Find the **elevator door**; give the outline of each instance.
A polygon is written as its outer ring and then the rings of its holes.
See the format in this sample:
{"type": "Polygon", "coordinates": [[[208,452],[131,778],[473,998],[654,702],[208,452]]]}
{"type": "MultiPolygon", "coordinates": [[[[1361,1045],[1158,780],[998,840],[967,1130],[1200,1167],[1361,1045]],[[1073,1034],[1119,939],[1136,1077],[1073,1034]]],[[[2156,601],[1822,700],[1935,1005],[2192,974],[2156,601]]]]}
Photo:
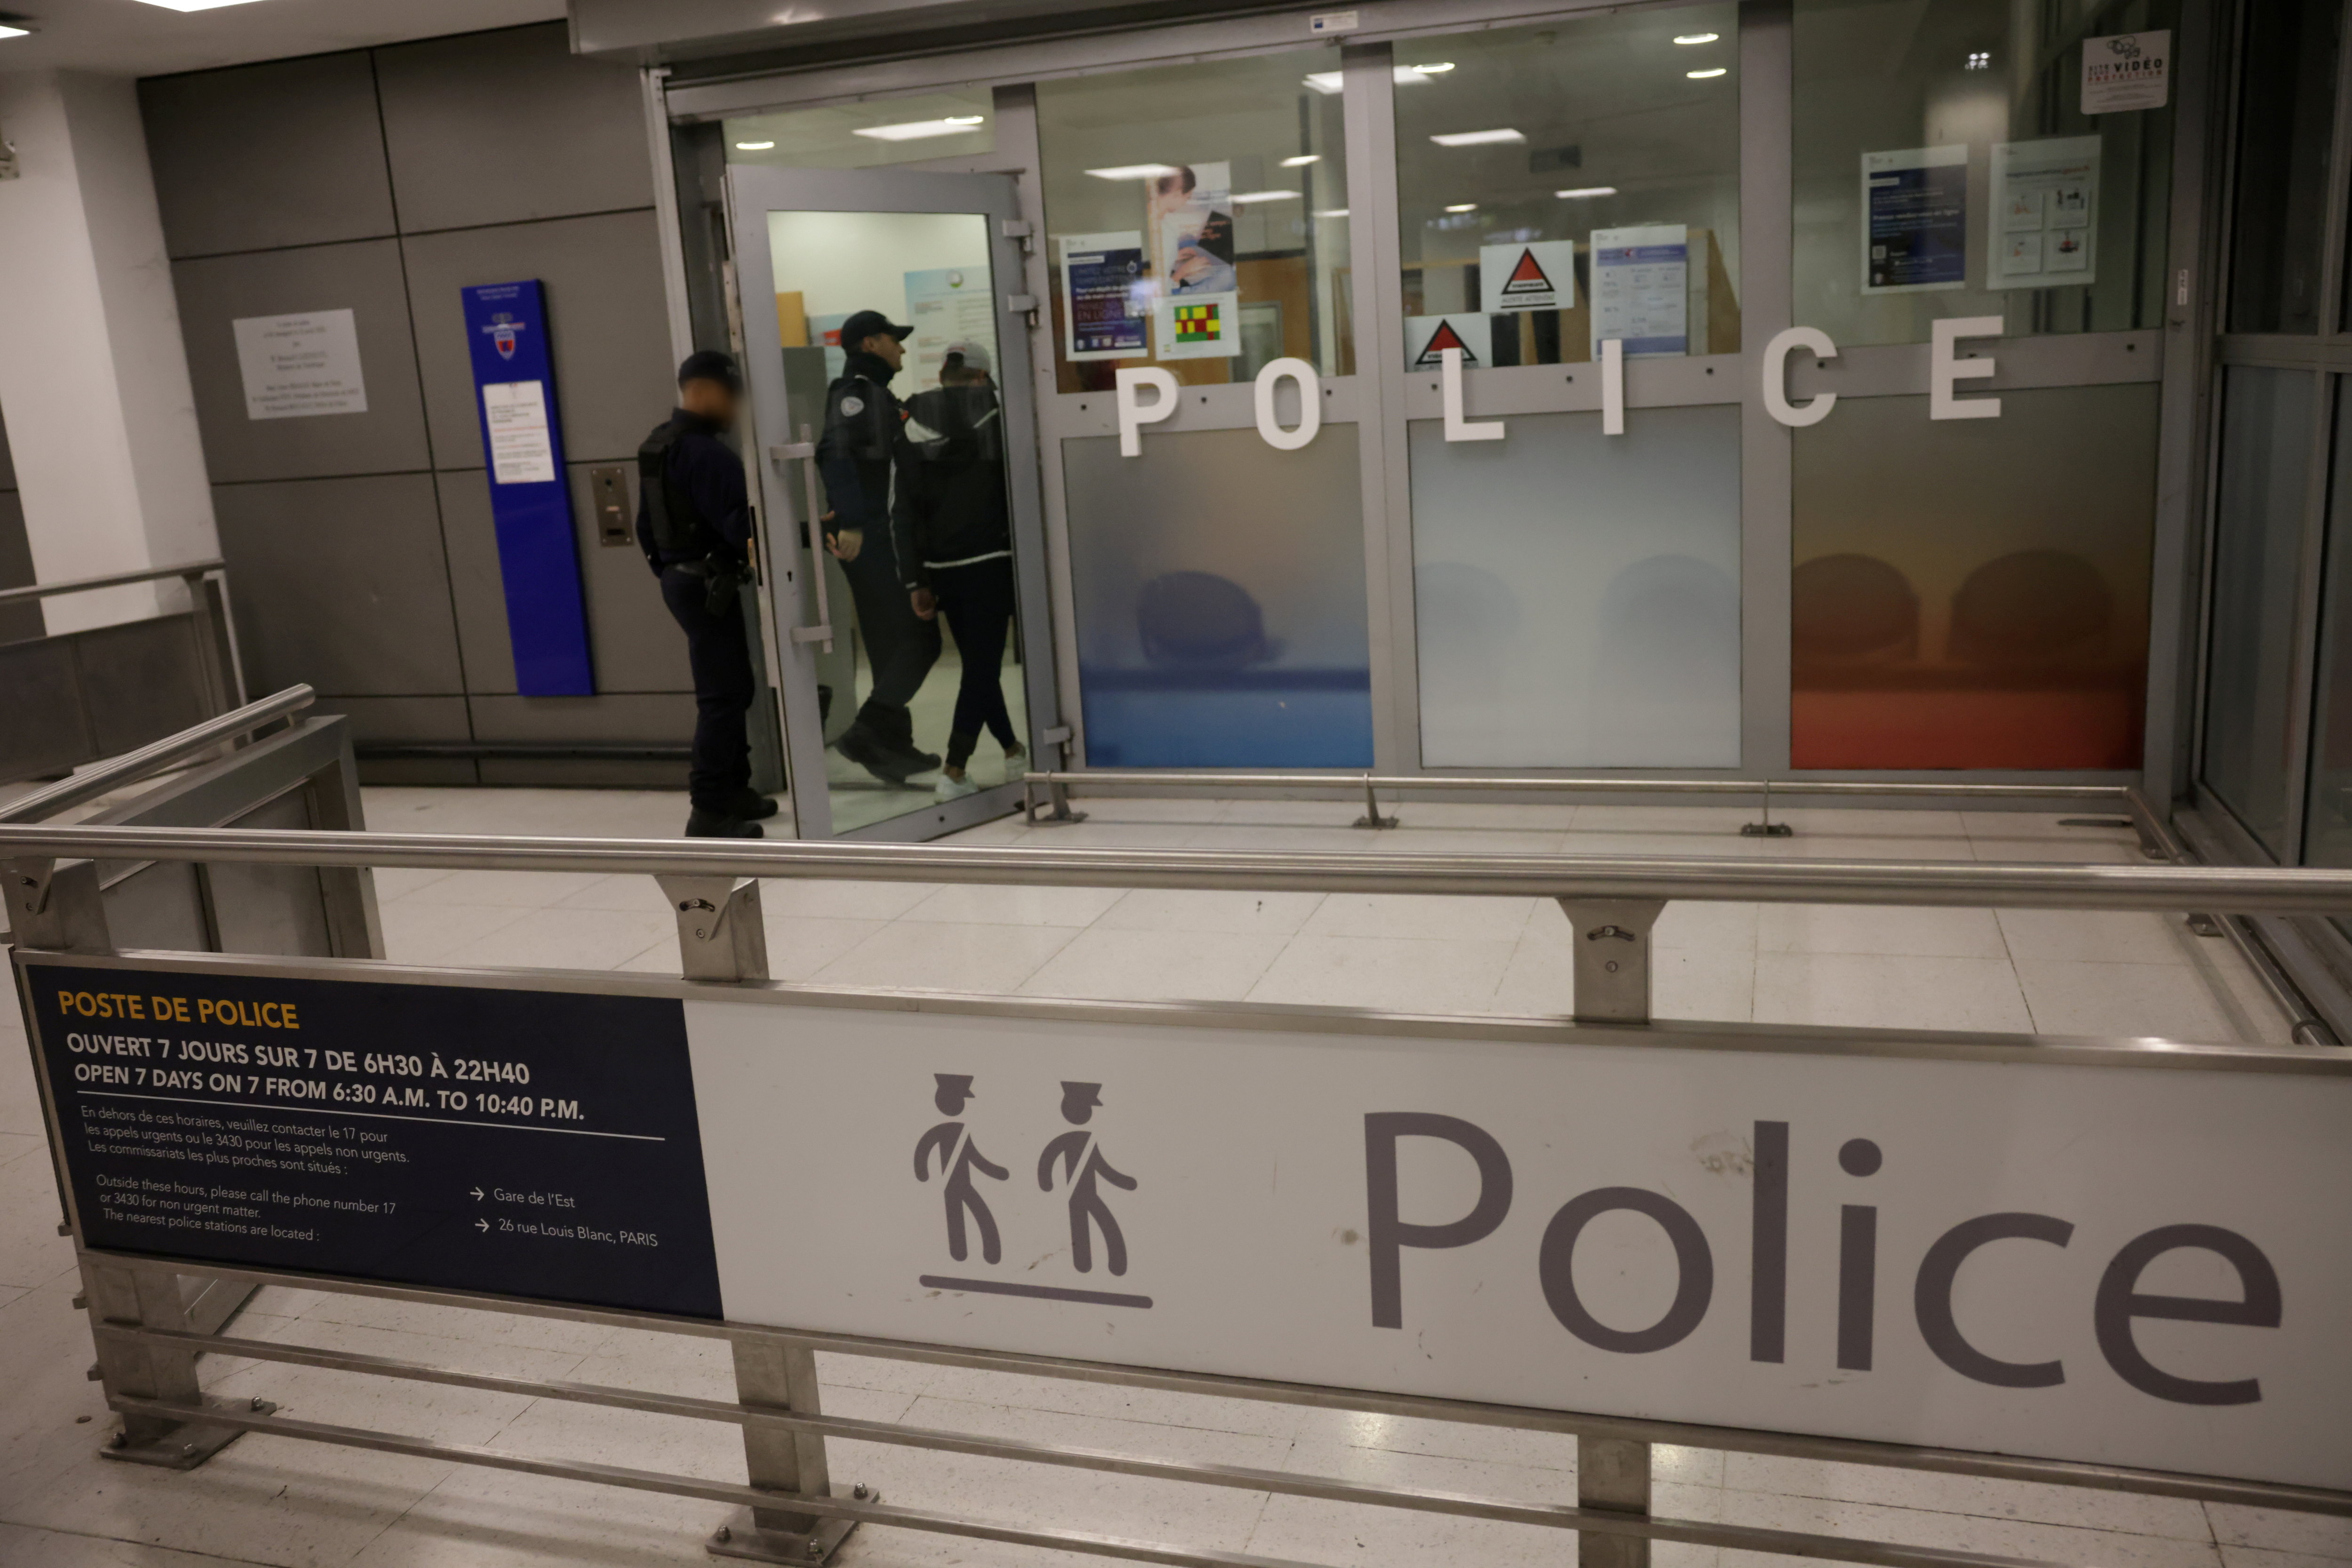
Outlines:
{"type": "Polygon", "coordinates": [[[799,837],[925,839],[1010,812],[1038,735],[1056,727],[1047,625],[1026,310],[1008,310],[1006,298],[1024,292],[1016,187],[1011,175],[735,167],[730,171],[730,200],[761,487],[764,595],[799,837]],[[894,355],[858,358],[866,378],[828,392],[851,368],[840,328],[862,311],[909,331],[894,355]],[[830,402],[843,438],[824,441],[830,402]]]}

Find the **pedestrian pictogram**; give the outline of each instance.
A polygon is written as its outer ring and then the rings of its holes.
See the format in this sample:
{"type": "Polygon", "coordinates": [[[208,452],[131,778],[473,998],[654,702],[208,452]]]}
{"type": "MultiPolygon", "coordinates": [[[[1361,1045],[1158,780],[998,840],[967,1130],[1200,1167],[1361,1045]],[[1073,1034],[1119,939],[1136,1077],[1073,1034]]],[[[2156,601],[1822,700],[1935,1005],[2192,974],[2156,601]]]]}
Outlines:
{"type": "Polygon", "coordinates": [[[1095,1145],[1093,1134],[1082,1130],[1102,1100],[1099,1083],[1065,1082],[1061,1110],[1065,1120],[1079,1130],[1061,1134],[1049,1142],[1040,1157],[1037,1171],[1040,1191],[1054,1191],[1055,1163],[1060,1162],[1067,1182],[1072,1265],[1082,1274],[1092,1271],[1092,1232],[1100,1230],[1108,1271],[1115,1277],[1127,1272],[1127,1250],[1122,1232],[1097,1189],[1097,1179],[1127,1191],[1136,1190],[1139,1183],[1112,1167],[1095,1145]]]}
{"type": "Polygon", "coordinates": [[[997,1182],[1008,1180],[1008,1171],[989,1162],[977,1149],[961,1117],[966,1103],[974,1097],[971,1075],[934,1074],[937,1086],[934,1101],[940,1112],[950,1118],[924,1133],[913,1155],[918,1181],[929,1181],[929,1157],[936,1149],[942,1177],[950,1255],[960,1263],[968,1258],[967,1215],[980,1232],[982,1260],[992,1265],[1002,1260],[1001,1240],[994,1217],[970,1178],[973,1169],[997,1182]]]}

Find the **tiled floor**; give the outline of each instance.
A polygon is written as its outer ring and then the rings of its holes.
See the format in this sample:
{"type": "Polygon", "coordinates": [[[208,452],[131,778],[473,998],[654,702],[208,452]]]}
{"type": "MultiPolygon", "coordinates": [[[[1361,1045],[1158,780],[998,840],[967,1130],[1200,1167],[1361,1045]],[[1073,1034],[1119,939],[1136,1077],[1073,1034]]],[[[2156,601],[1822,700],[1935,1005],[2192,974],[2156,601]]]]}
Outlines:
{"type": "MultiPolygon", "coordinates": [[[[0,1563],[11,1568],[194,1568],[222,1561],[308,1568],[697,1562],[718,1505],[248,1436],[188,1476],[103,1464],[92,1452],[109,1416],[83,1371],[90,1357],[15,1013],[0,1020],[0,1563]]],[[[1083,996],[1325,1002],[1471,1013],[1554,1014],[1569,1005],[1567,925],[1555,907],[1531,900],[991,888],[770,881],[762,895],[774,974],[791,981],[1083,996]]],[[[2284,1026],[2231,952],[2162,916],[1680,904],[1658,926],[1658,1012],[1697,1018],[2279,1039],[2284,1026]]],[[[1674,1448],[1657,1454],[1657,1511],[2116,1568],[2322,1568],[2352,1563],[2352,1521],[1914,1472],[1674,1448]]],[[[1528,1500],[1573,1501],[1575,1444],[1565,1438],[830,1356],[823,1363],[829,1412],[1068,1444],[1528,1500]]],[[[1329,801],[1089,801],[1090,822],[1059,828],[1000,823],[967,837],[1048,844],[2130,861],[2129,835],[2006,813],[1794,812],[1795,840],[1740,839],[1740,811],[1404,805],[1405,827],[1376,837],[1344,826],[1353,809],[1329,801]]],[[[1554,1531],[840,1442],[833,1468],[908,1505],[1331,1563],[1559,1564],[1573,1548],[1554,1531]]],[[[675,935],[649,878],[388,871],[377,879],[391,957],[413,963],[676,972],[675,935]]],[[[724,1349],[708,1342],[272,1289],[242,1313],[234,1331],[492,1371],[732,1397],[724,1349]]],[[[490,1394],[210,1358],[205,1380],[226,1394],[268,1394],[295,1416],[740,1481],[740,1451],[728,1428],[490,1394]]],[[[370,825],[387,829],[663,836],[677,829],[677,796],[587,792],[370,790],[370,825]]],[[[901,1531],[864,1531],[839,1558],[845,1567],[1095,1562],[901,1531]]],[[[1659,1568],[1759,1568],[1751,1554],[1661,1545],[1659,1568]]]]}

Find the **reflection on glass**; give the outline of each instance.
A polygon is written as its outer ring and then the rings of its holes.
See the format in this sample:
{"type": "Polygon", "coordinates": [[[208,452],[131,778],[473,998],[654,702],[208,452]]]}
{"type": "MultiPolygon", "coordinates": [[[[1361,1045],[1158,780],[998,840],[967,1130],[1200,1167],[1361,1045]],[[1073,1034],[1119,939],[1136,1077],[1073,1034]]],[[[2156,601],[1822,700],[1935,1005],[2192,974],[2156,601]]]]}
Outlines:
{"type": "Polygon", "coordinates": [[[1437,421],[1413,423],[1410,437],[1423,763],[1436,767],[1736,766],[1740,759],[1739,409],[1730,405],[1641,410],[1620,437],[1603,436],[1598,413],[1515,416],[1507,442],[1448,444],[1437,421]]]}
{"type": "Polygon", "coordinates": [[[995,117],[991,89],[973,88],[958,91],[734,117],[723,121],[725,159],[729,163],[809,168],[863,168],[965,156],[993,151],[995,117]]]}
{"type": "Polygon", "coordinates": [[[987,219],[973,214],[772,212],[768,217],[790,425],[820,437],[825,512],[820,529],[801,545],[803,571],[825,571],[834,650],[815,652],[834,830],[845,833],[1019,776],[1027,727],[1014,619],[1012,550],[987,219]],[[896,367],[840,341],[842,323],[863,310],[911,328],[896,367]]]}
{"type": "Polygon", "coordinates": [[[1844,398],[1822,423],[1794,431],[1791,757],[1798,768],[2137,769],[2140,764],[2158,424],[2158,387],[2141,384],[2002,392],[2000,419],[1930,422],[1925,396],[1844,398]]]}
{"type": "Polygon", "coordinates": [[[2320,291],[2342,7],[2340,0],[2263,0],[2247,8],[2237,154],[2228,330],[2239,332],[2314,333],[2320,331],[2320,291]]]}
{"type": "Polygon", "coordinates": [[[2158,326],[2165,308],[2165,238],[2172,108],[2083,113],[2083,37],[2177,29],[2177,0],[2123,0],[2092,8],[2071,0],[1796,0],[1793,22],[1794,321],[1824,330],[1842,345],[1927,341],[1936,319],[2000,315],[2009,335],[2119,331],[2158,326]]]}
{"type": "Polygon", "coordinates": [[[1507,365],[1587,362],[1601,340],[1625,339],[1633,354],[1738,353],[1738,17],[1735,5],[1703,5],[1398,43],[1394,75],[1395,135],[1408,369],[1435,365],[1437,349],[1462,347],[1465,364],[1507,365]]]}
{"type": "Polygon", "coordinates": [[[1137,458],[1121,458],[1116,437],[1079,437],[1063,442],[1087,764],[1098,767],[1368,767],[1373,763],[1366,580],[1356,426],[1328,424],[1306,448],[1279,452],[1249,429],[1151,435],[1137,458]]]}
{"type": "Polygon", "coordinates": [[[2233,366],[2225,370],[2220,477],[2216,497],[2208,683],[2201,779],[2273,854],[2285,859],[2286,772],[2295,605],[2316,391],[2315,375],[2305,371],[2233,366]]]}
{"type": "Polygon", "coordinates": [[[1349,293],[1348,184],[1336,45],[1246,58],[1041,82],[1035,87],[1059,391],[1071,393],[1111,388],[1118,367],[1159,363],[1188,385],[1247,382],[1273,357],[1306,359],[1326,374],[1353,374],[1349,293]]]}
{"type": "Polygon", "coordinates": [[[2305,839],[2304,864],[2338,868],[2352,867],[2352,398],[2342,397],[2339,377],[2336,411],[2305,839]]]}

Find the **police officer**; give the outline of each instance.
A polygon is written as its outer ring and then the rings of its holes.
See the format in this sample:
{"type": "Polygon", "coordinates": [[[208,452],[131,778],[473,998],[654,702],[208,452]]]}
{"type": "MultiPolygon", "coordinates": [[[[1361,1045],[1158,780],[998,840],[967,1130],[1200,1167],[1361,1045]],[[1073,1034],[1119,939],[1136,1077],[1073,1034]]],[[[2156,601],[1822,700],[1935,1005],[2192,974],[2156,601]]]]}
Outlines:
{"type": "Polygon", "coordinates": [[[839,340],[847,355],[844,374],[828,387],[825,426],[816,454],[831,507],[823,525],[826,549],[844,563],[873,679],[870,694],[836,743],[841,754],[894,785],[939,766],[940,758],[916,749],[908,706],[940,651],[938,627],[915,615],[895,558],[891,535],[892,479],[904,447],[903,412],[887,384],[904,363],[903,341],[914,329],[891,323],[879,310],[855,311],[843,324],[839,340]]]}
{"type": "Polygon", "coordinates": [[[761,837],[760,819],[774,815],[777,803],[751,790],[746,717],[756,689],[740,592],[746,583],[751,520],[743,464],[721,437],[734,424],[741,380],[730,355],[702,350],[688,356],[678,370],[679,405],[640,447],[637,539],[661,584],[665,603],[686,634],[698,712],[689,768],[690,812],[685,832],[688,837],[761,837]]]}

